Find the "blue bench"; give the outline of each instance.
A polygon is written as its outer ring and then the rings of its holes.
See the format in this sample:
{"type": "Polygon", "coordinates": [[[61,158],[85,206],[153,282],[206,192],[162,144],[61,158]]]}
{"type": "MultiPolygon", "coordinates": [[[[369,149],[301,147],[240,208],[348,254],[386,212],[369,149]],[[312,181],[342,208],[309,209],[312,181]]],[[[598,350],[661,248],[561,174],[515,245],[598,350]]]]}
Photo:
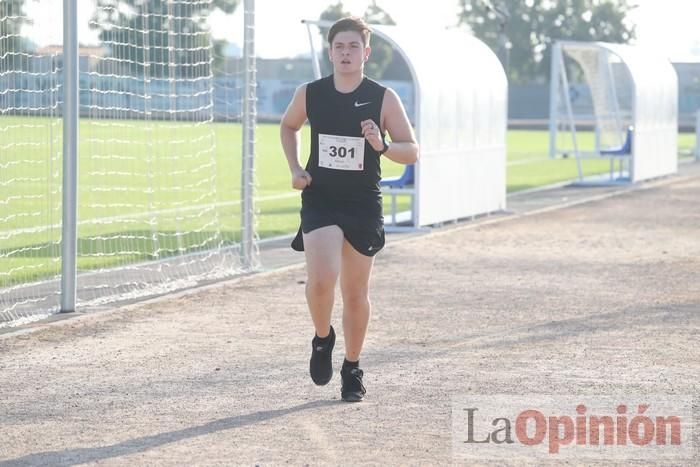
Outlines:
{"type": "Polygon", "coordinates": [[[627,129],[625,141],[621,147],[608,149],[600,150],[600,154],[604,156],[627,156],[631,155],[632,151],[633,127],[629,126],[627,129]]]}
{"type": "Polygon", "coordinates": [[[413,222],[413,198],[415,194],[415,167],[413,164],[407,165],[404,171],[400,176],[384,178],[379,182],[383,192],[391,196],[391,224],[395,226],[398,224],[397,219],[397,214],[396,197],[399,195],[407,195],[411,197],[411,216],[410,221],[413,222]]]}
{"type": "Polygon", "coordinates": [[[625,160],[629,160],[632,154],[632,149],[634,129],[632,125],[627,128],[625,140],[621,146],[616,148],[602,149],[599,151],[601,157],[606,157],[610,159],[610,181],[615,180],[615,170],[614,163],[615,159],[619,159],[619,175],[617,179],[619,181],[629,181],[629,177],[623,176],[625,160]]]}
{"type": "Polygon", "coordinates": [[[407,165],[403,173],[398,177],[390,177],[385,179],[383,178],[380,182],[380,186],[384,187],[397,188],[403,188],[409,185],[413,185],[415,178],[415,169],[413,164],[407,165]]]}

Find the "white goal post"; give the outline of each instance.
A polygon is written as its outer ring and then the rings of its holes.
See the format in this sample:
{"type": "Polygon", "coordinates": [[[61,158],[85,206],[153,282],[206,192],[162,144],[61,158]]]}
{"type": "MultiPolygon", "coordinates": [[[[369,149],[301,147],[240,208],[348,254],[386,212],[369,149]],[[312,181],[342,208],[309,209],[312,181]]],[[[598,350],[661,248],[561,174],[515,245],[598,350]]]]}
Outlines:
{"type": "Polygon", "coordinates": [[[695,139],[694,156],[696,161],[700,161],[700,110],[696,111],[695,134],[695,139]]]}

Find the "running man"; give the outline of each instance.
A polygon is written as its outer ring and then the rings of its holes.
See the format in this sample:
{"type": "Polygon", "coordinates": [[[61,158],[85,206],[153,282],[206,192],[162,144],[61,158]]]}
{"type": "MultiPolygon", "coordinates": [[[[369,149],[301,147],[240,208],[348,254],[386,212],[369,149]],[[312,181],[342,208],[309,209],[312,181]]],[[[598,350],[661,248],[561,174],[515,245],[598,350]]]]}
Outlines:
{"type": "Polygon", "coordinates": [[[291,246],[298,251],[305,251],[307,272],[306,297],[315,331],[310,362],[310,375],[316,385],[326,385],[332,378],[332,353],[336,336],[331,321],[335,286],[339,277],[343,304],[343,329],[345,340],[345,357],[341,372],[341,398],[349,402],[361,401],[366,393],[359,363],[370,315],[369,284],[374,257],[383,247],[385,242],[382,208],[380,155],[402,164],[414,164],[418,158],[418,148],[412,128],[396,92],[364,76],[364,65],[370,55],[370,29],[361,18],[347,17],[335,22],[328,32],[329,56],[334,72],[326,77],[303,85],[298,88],[282,119],[280,131],[281,141],[291,173],[293,188],[302,190],[301,227],[291,246]],[[300,131],[307,119],[311,127],[311,145],[310,154],[305,170],[300,163],[300,131]],[[391,143],[385,139],[386,132],[391,136],[391,143]]]}

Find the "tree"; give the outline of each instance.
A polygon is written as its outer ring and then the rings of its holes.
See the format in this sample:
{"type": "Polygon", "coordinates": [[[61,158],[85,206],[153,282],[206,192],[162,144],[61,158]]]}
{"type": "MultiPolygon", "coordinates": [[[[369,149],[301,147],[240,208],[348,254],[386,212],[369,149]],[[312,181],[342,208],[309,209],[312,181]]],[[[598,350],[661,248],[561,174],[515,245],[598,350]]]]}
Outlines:
{"type": "Polygon", "coordinates": [[[17,69],[17,62],[24,63],[24,60],[17,60],[13,55],[26,51],[28,47],[26,39],[22,38],[20,34],[22,27],[30,22],[24,12],[24,6],[25,0],[0,0],[0,69],[4,70],[17,69]]]}
{"type": "Polygon", "coordinates": [[[636,7],[628,4],[628,0],[533,0],[517,1],[495,0],[460,0],[459,22],[470,26],[475,36],[490,46],[500,56],[511,82],[542,82],[548,80],[551,46],[557,40],[598,41],[627,43],[635,37],[635,28],[626,24],[624,20],[630,10],[636,7]]]}
{"type": "MultiPolygon", "coordinates": [[[[393,53],[393,48],[387,41],[377,35],[373,35],[371,39],[371,60],[365,64],[365,71],[368,76],[374,79],[382,79],[385,72],[395,58],[402,59],[398,55],[393,53]]],[[[371,24],[381,24],[392,25],[396,24],[391,16],[379,6],[375,0],[368,7],[363,16],[364,20],[371,24]]],[[[331,5],[324,10],[320,16],[320,19],[326,21],[335,21],[351,14],[345,10],[341,0],[337,3],[331,5]]],[[[322,61],[326,70],[330,70],[331,66],[328,57],[328,45],[326,40],[329,28],[320,27],[324,41],[323,56],[322,61]]]]}
{"type": "MultiPolygon", "coordinates": [[[[198,77],[207,75],[209,71],[209,63],[201,58],[201,48],[209,45],[211,39],[202,33],[210,6],[202,2],[192,2],[161,0],[97,0],[97,9],[93,17],[91,27],[100,31],[99,36],[102,41],[108,43],[111,50],[111,56],[137,76],[149,75],[155,77],[176,76],[198,77]]],[[[220,9],[226,13],[232,13],[240,0],[214,0],[210,7],[220,9]]],[[[222,47],[222,42],[216,42],[215,47],[222,47]]]]}

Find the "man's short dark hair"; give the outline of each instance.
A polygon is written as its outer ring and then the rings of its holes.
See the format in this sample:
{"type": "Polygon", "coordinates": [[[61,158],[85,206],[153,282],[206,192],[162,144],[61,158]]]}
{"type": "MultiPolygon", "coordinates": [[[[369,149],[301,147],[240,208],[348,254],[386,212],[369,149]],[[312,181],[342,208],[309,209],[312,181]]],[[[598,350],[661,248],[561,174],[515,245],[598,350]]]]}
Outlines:
{"type": "Polygon", "coordinates": [[[352,31],[360,33],[365,47],[369,45],[371,30],[370,28],[362,18],[351,16],[347,17],[341,18],[332,25],[328,33],[328,42],[330,46],[332,46],[333,40],[339,32],[352,31]]]}

